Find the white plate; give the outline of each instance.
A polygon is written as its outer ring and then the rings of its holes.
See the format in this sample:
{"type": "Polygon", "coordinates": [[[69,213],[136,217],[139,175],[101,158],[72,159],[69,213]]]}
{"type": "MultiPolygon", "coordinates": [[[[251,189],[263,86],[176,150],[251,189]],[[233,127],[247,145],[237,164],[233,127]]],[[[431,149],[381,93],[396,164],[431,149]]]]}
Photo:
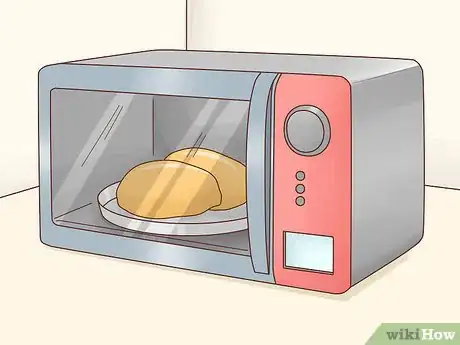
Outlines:
{"type": "Polygon", "coordinates": [[[209,235],[229,233],[248,229],[246,204],[240,206],[226,211],[208,211],[196,216],[181,217],[164,219],[149,219],[136,216],[120,208],[116,199],[116,192],[119,182],[117,182],[107,187],[99,193],[98,198],[99,207],[103,217],[112,224],[131,230],[164,235],[209,235]]]}

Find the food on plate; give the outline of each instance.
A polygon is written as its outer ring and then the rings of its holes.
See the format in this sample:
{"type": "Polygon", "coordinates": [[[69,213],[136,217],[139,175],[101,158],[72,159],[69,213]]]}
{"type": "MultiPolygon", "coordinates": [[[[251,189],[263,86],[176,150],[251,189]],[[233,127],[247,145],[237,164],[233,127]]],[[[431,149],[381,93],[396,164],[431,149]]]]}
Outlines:
{"type": "Polygon", "coordinates": [[[202,148],[187,148],[172,153],[165,158],[165,160],[183,162],[200,168],[210,173],[216,178],[221,192],[222,198],[221,203],[212,207],[211,210],[227,210],[241,205],[246,202],[246,167],[241,163],[229,157],[211,150],[202,148]]]}
{"type": "Polygon", "coordinates": [[[198,215],[222,203],[222,196],[216,178],[210,173],[198,167],[181,162],[169,160],[170,161],[154,161],[138,165],[129,171],[120,182],[116,193],[118,205],[127,212],[143,218],[160,219],[198,215]]]}

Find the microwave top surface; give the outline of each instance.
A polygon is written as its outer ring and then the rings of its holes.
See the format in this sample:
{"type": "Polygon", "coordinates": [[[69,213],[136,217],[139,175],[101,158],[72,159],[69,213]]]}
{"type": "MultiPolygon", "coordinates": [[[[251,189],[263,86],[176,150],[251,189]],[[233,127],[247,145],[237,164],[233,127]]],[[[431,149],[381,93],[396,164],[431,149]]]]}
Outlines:
{"type": "Polygon", "coordinates": [[[333,75],[342,76],[352,83],[377,77],[410,68],[420,66],[415,60],[394,58],[346,56],[267,53],[239,52],[164,50],[152,50],[146,51],[115,55],[68,62],[72,64],[150,68],[167,68],[239,71],[248,72],[295,73],[306,74],[333,75]]]}

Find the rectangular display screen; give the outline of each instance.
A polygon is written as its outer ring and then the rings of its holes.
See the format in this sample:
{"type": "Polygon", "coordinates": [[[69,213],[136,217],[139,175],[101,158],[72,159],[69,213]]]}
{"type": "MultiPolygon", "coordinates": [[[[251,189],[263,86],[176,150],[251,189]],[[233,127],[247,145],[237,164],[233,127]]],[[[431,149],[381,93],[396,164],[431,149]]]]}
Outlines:
{"type": "Polygon", "coordinates": [[[290,232],[284,232],[284,253],[285,267],[288,268],[317,271],[328,273],[333,273],[333,238],[329,236],[316,235],[290,232]]]}

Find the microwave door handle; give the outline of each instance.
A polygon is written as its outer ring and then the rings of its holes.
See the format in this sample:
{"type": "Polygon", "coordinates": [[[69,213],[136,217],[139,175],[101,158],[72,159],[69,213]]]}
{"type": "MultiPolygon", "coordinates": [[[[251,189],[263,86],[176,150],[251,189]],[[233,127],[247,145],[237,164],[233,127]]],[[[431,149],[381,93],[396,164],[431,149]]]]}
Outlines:
{"type": "Polygon", "coordinates": [[[270,158],[265,156],[267,141],[267,135],[271,135],[271,133],[266,133],[267,125],[267,121],[271,121],[271,115],[268,113],[271,108],[269,103],[272,87],[277,77],[277,73],[261,73],[256,79],[253,88],[249,110],[247,137],[247,208],[250,252],[253,268],[255,272],[263,274],[270,274],[270,266],[270,225],[267,221],[267,213],[270,210],[266,206],[270,199],[270,193],[267,193],[266,169],[271,169],[270,158]]]}

